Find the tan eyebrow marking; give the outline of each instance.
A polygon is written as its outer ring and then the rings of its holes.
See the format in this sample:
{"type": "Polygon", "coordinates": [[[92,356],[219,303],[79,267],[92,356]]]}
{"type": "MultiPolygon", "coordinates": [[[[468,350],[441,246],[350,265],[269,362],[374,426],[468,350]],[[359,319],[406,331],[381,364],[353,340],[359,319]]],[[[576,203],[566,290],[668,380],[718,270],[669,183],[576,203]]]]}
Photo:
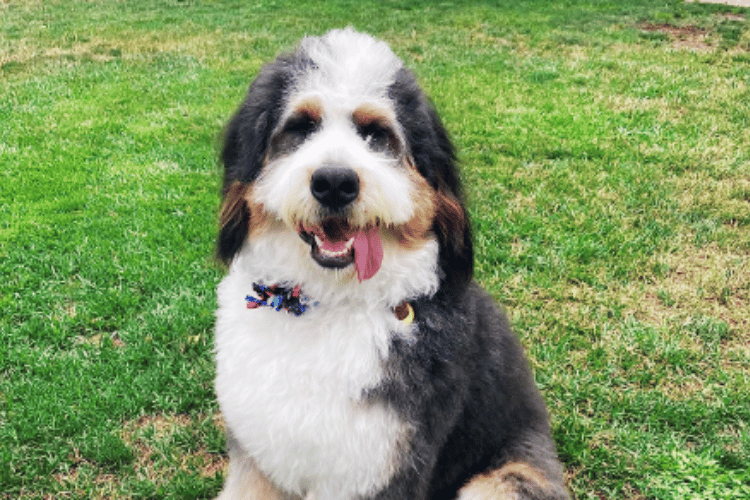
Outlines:
{"type": "Polygon", "coordinates": [[[309,97],[299,101],[299,102],[293,104],[292,109],[293,110],[290,116],[294,117],[305,116],[315,122],[320,123],[322,119],[323,109],[323,105],[320,99],[316,97],[309,97]]]}
{"type": "Polygon", "coordinates": [[[352,115],[352,119],[356,125],[361,127],[376,123],[385,128],[392,130],[392,125],[395,121],[395,117],[391,110],[385,109],[375,104],[364,104],[357,108],[352,115]]]}

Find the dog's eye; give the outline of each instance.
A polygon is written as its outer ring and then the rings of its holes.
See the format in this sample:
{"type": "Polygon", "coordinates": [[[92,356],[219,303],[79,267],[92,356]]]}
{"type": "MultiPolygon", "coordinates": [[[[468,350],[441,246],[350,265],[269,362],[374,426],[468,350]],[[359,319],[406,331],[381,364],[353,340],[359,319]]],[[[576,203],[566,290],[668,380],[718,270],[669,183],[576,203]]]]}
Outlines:
{"type": "Polygon", "coordinates": [[[383,151],[392,148],[394,138],[390,130],[386,127],[376,122],[373,122],[368,124],[360,126],[358,130],[359,135],[363,138],[370,148],[376,151],[383,151]]]}
{"type": "Polygon", "coordinates": [[[308,116],[301,116],[289,121],[284,128],[284,133],[294,135],[304,139],[317,130],[319,123],[308,116]]]}
{"type": "Polygon", "coordinates": [[[272,141],[272,154],[277,155],[290,153],[295,150],[311,135],[319,129],[320,123],[309,116],[303,115],[291,119],[287,122],[278,134],[276,134],[272,141]]]}

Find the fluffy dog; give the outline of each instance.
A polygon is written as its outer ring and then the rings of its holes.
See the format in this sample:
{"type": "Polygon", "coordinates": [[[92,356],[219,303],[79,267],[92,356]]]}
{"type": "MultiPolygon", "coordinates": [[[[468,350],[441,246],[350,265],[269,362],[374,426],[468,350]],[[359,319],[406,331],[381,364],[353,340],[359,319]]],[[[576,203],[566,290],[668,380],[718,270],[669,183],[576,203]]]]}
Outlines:
{"type": "Polygon", "coordinates": [[[473,261],[472,240],[452,145],[437,115],[411,74],[385,43],[348,29],[303,39],[298,48],[262,69],[226,130],[222,155],[225,171],[217,255],[228,265],[228,273],[219,286],[216,334],[217,394],[226,424],[230,460],[228,476],[220,499],[284,500],[568,499],[550,434],[547,413],[517,339],[489,297],[472,281],[473,261]]]}

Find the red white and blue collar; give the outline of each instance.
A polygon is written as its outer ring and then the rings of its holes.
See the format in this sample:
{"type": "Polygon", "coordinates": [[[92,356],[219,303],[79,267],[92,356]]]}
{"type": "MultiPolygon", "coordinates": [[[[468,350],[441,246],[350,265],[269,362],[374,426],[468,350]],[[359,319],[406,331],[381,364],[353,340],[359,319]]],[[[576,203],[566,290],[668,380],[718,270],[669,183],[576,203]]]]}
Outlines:
{"type": "MultiPolygon", "coordinates": [[[[303,315],[309,308],[318,304],[302,293],[299,284],[292,287],[283,286],[276,284],[268,286],[257,283],[253,283],[253,289],[258,296],[246,295],[247,309],[256,309],[262,307],[270,307],[278,311],[284,310],[297,316],[303,315]]],[[[415,318],[415,312],[413,307],[408,301],[404,301],[392,310],[399,320],[407,324],[411,324],[415,318]]]]}

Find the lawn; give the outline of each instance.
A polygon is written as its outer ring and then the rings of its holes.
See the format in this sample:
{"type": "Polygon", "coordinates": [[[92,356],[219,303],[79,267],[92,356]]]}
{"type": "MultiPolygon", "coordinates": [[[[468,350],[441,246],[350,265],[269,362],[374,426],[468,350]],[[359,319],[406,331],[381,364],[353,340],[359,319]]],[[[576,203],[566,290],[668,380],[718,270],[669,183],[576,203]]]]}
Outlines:
{"type": "Polygon", "coordinates": [[[221,486],[226,462],[220,417],[213,393],[212,330],[216,286],[224,271],[213,257],[219,199],[218,136],[261,65],[303,36],[349,25],[387,40],[429,91],[458,147],[476,231],[477,278],[507,310],[528,353],[552,415],[553,433],[576,499],[750,499],[750,24],[748,10],[670,0],[381,1],[373,2],[138,0],[62,1],[0,0],[0,499],[67,498],[212,498],[221,486]]]}

